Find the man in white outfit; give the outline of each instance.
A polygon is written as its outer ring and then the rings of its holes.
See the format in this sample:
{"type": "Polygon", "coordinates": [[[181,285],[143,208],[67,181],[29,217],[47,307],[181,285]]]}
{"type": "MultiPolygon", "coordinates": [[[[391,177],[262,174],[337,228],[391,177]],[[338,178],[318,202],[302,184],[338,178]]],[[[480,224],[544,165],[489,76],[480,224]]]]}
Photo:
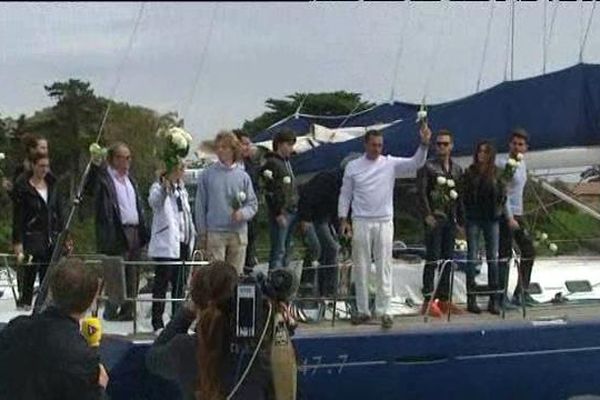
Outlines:
{"type": "Polygon", "coordinates": [[[414,155],[410,158],[395,157],[381,154],[383,149],[383,135],[381,131],[371,130],[365,134],[365,152],[363,156],[348,163],[344,175],[338,206],[338,213],[342,235],[352,236],[353,280],[355,284],[358,313],[352,316],[352,324],[366,323],[370,318],[368,299],[368,274],[372,259],[374,259],[377,272],[376,315],[382,317],[382,327],[389,328],[394,324],[390,312],[390,301],[392,293],[391,270],[393,235],[393,196],[395,179],[405,174],[414,173],[425,164],[431,132],[427,124],[423,123],[420,129],[421,144],[414,155]],[[349,209],[352,208],[352,226],[348,220],[349,209]]]}

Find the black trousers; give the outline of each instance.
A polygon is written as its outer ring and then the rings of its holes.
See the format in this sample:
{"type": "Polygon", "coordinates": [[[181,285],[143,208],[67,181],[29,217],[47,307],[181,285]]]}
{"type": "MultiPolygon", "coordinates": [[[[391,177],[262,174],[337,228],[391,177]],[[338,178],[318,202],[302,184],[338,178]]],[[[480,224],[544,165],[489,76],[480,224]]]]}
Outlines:
{"type": "MultiPolygon", "coordinates": [[[[155,265],[155,275],[152,293],[154,299],[165,299],[168,285],[170,281],[172,287],[171,298],[184,298],[185,285],[187,277],[187,268],[180,265],[155,265]]],[[[162,317],[165,309],[165,302],[153,302],[152,307],[152,324],[154,329],[162,328],[164,325],[162,317]]],[[[185,261],[188,257],[188,245],[184,244],[180,244],[180,259],[166,258],[154,258],[154,261],[161,262],[185,261]]],[[[171,316],[173,317],[181,306],[181,302],[172,302],[172,312],[171,316]]]]}
{"type": "Polygon", "coordinates": [[[255,217],[248,222],[247,226],[248,232],[247,241],[248,241],[246,250],[245,267],[249,269],[253,269],[257,264],[256,245],[257,234],[258,226],[258,222],[255,217]]]}
{"type": "MultiPolygon", "coordinates": [[[[422,291],[425,301],[431,300],[434,288],[435,270],[443,265],[443,260],[452,260],[454,255],[454,244],[456,233],[456,226],[454,221],[438,221],[434,229],[425,224],[426,261],[423,272],[423,287],[422,291]]],[[[435,297],[445,302],[449,300],[451,264],[446,264],[439,283],[435,297]]]]}
{"type": "Polygon", "coordinates": [[[23,269],[22,277],[23,276],[22,296],[20,300],[20,304],[32,306],[33,292],[36,276],[39,276],[40,285],[46,274],[51,255],[47,255],[42,257],[32,257],[32,265],[25,265],[18,267],[23,269]]]}
{"type": "Polygon", "coordinates": [[[519,216],[515,216],[521,227],[516,230],[511,230],[506,219],[503,218],[500,223],[499,261],[499,267],[500,283],[506,291],[509,278],[509,273],[508,260],[512,257],[513,241],[518,246],[521,256],[520,275],[518,279],[518,283],[515,289],[515,295],[520,295],[521,284],[526,292],[529,286],[535,255],[535,250],[530,233],[524,227],[524,220],[519,216]]]}

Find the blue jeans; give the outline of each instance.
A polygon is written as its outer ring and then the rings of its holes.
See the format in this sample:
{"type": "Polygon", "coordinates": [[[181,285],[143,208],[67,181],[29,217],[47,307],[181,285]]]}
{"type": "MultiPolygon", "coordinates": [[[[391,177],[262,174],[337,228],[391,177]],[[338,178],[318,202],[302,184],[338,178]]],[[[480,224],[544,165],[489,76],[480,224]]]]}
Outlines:
{"type": "MultiPolygon", "coordinates": [[[[336,291],[338,271],[337,266],[339,247],[337,240],[337,234],[331,225],[326,222],[314,222],[307,231],[304,238],[306,246],[308,247],[312,261],[318,260],[320,265],[317,273],[318,287],[318,294],[321,296],[332,296],[336,291]]],[[[306,274],[306,281],[314,281],[315,271],[311,269],[311,273],[306,274]]]]}
{"type": "Polygon", "coordinates": [[[293,213],[287,213],[286,216],[287,222],[285,226],[280,226],[273,215],[269,215],[270,250],[269,263],[269,269],[281,268],[289,266],[289,261],[292,245],[292,236],[298,222],[297,214],[293,213]]]}
{"type": "Polygon", "coordinates": [[[468,220],[466,225],[467,243],[468,247],[467,278],[467,293],[469,294],[475,290],[475,268],[476,262],[479,258],[480,241],[480,237],[482,233],[485,241],[486,259],[488,270],[488,282],[489,290],[498,290],[499,286],[498,263],[499,237],[499,225],[498,221],[482,221],[468,220]]]}

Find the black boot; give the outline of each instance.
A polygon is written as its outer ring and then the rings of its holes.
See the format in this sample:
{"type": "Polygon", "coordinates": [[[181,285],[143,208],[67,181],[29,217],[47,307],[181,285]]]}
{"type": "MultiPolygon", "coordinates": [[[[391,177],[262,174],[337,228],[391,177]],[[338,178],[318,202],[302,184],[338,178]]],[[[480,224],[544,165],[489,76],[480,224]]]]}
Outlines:
{"type": "Polygon", "coordinates": [[[496,295],[491,295],[488,304],[488,310],[491,314],[496,315],[500,315],[500,309],[499,305],[498,296],[496,295]]]}
{"type": "Polygon", "coordinates": [[[474,314],[480,314],[481,310],[478,305],[476,300],[476,296],[474,295],[468,295],[467,298],[467,311],[474,314]]]}

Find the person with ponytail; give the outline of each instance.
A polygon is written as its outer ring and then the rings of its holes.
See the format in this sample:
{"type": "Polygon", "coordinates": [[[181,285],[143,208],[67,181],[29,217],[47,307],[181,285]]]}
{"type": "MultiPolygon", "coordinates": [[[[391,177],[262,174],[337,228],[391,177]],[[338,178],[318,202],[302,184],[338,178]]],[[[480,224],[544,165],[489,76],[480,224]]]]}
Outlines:
{"type": "MultiPolygon", "coordinates": [[[[158,337],[146,356],[146,366],[150,372],[163,378],[177,382],[185,400],[225,400],[241,376],[235,376],[240,369],[237,355],[231,352],[231,323],[233,310],[231,304],[238,281],[237,270],[231,265],[222,261],[216,261],[207,267],[202,267],[193,274],[191,281],[191,303],[182,307],[158,337]],[[188,331],[194,321],[196,321],[195,332],[189,336],[188,331]]],[[[259,355],[250,372],[233,398],[258,400],[274,398],[270,373],[263,356],[259,355]]]]}

